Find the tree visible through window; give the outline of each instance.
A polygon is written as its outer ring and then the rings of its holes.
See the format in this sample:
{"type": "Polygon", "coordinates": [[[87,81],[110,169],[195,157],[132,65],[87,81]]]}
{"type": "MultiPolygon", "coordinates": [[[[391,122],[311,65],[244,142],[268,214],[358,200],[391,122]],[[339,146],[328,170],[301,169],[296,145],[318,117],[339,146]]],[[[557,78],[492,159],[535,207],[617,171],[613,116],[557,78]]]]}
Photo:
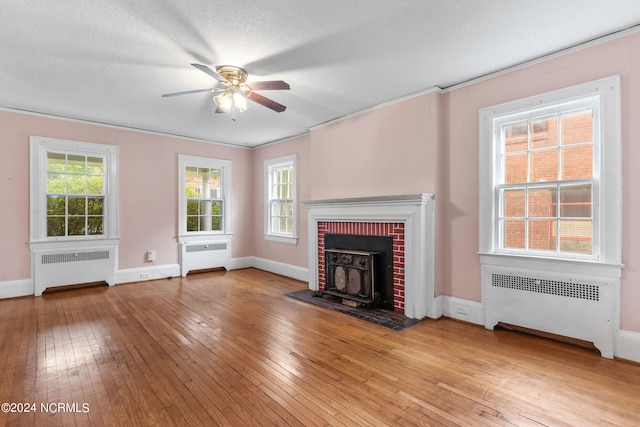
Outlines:
{"type": "Polygon", "coordinates": [[[190,232],[205,231],[221,231],[223,228],[223,203],[221,191],[221,169],[187,166],[185,188],[187,208],[186,223],[186,231],[190,232]]]}
{"type": "Polygon", "coordinates": [[[593,219],[594,163],[594,107],[574,109],[559,109],[554,113],[500,124],[500,179],[498,183],[500,246],[504,249],[582,254],[592,255],[593,251],[593,219]]]}
{"type": "Polygon", "coordinates": [[[105,190],[105,179],[104,158],[54,152],[47,152],[46,205],[46,237],[81,236],[96,236],[103,235],[105,190]]]}

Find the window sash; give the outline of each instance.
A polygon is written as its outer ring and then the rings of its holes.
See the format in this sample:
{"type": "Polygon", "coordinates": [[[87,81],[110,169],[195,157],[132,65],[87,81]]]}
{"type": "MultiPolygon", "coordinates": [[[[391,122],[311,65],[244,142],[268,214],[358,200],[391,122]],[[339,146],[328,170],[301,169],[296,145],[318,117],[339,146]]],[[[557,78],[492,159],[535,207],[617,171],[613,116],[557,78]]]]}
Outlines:
{"type": "MultiPolygon", "coordinates": [[[[552,104],[542,109],[535,109],[494,118],[493,122],[494,170],[493,198],[495,205],[494,248],[497,253],[502,253],[543,256],[572,259],[577,258],[598,259],[600,255],[600,212],[593,207],[599,206],[600,140],[600,111],[597,97],[585,97],[580,99],[552,104]],[[506,191],[521,188],[528,194],[532,190],[544,188],[555,188],[558,195],[561,187],[587,185],[591,187],[591,212],[588,218],[563,218],[559,208],[554,216],[544,217],[531,217],[527,211],[521,218],[504,216],[504,196],[506,191]],[[564,143],[563,117],[591,110],[592,116],[592,139],[570,144],[564,143]],[[567,152],[576,147],[591,147],[591,175],[575,179],[562,179],[565,165],[563,161],[567,152]],[[544,249],[536,248],[532,241],[533,228],[540,225],[543,221],[549,221],[552,229],[549,236],[550,247],[544,249]],[[541,178],[552,178],[545,180],[537,180],[532,173],[536,164],[531,162],[538,156],[555,156],[556,171],[548,171],[541,178]],[[568,249],[566,232],[571,233],[572,223],[577,233],[590,228],[582,233],[591,239],[591,244],[576,244],[574,251],[568,249]],[[553,131],[540,125],[544,122],[553,122],[554,117],[557,136],[555,141],[533,141],[534,132],[553,131]],[[526,173],[517,176],[507,175],[508,162],[514,160],[516,156],[521,156],[518,161],[526,166],[526,173]],[[519,243],[521,247],[513,247],[507,244],[506,233],[509,226],[515,237],[522,230],[519,243]],[[519,146],[516,140],[515,148],[508,148],[506,138],[515,136],[526,136],[519,146]]],[[[525,205],[528,209],[529,201],[525,198],[525,205]]]]}
{"type": "Polygon", "coordinates": [[[266,194],[266,204],[265,208],[266,214],[265,226],[267,235],[286,237],[294,237],[296,232],[295,227],[296,215],[295,158],[288,157],[286,158],[276,159],[265,162],[266,194]]]}

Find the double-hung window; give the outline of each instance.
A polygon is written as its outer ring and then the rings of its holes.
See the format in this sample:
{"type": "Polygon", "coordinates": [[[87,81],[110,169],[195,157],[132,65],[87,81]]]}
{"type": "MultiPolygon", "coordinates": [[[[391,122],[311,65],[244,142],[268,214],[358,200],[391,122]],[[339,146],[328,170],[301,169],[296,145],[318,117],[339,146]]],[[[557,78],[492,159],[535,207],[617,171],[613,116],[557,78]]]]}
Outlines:
{"type": "Polygon", "coordinates": [[[621,211],[619,78],[613,77],[538,96],[483,109],[480,113],[480,255],[510,255],[619,264],[621,248],[621,211]]]}
{"type": "Polygon", "coordinates": [[[56,242],[112,238],[117,238],[117,147],[106,145],[39,137],[31,137],[31,202],[33,207],[31,221],[31,242],[56,242]]]}
{"type": "Polygon", "coordinates": [[[230,161],[186,155],[179,155],[179,165],[180,223],[179,228],[181,236],[222,234],[230,232],[230,196],[229,191],[230,187],[231,165],[230,161]]]}
{"type": "Polygon", "coordinates": [[[296,215],[297,211],[296,184],[296,156],[292,155],[265,161],[265,233],[266,239],[288,243],[296,243],[297,239],[296,230],[296,215]]]}

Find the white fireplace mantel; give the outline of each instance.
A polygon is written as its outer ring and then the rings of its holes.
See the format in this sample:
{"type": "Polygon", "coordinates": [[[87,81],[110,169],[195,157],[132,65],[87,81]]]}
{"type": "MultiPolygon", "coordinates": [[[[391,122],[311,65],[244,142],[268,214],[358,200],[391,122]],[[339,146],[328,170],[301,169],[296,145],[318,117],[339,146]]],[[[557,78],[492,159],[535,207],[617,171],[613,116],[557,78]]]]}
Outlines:
{"type": "Polygon", "coordinates": [[[435,296],[435,227],[434,214],[435,196],[429,193],[404,195],[303,201],[308,210],[309,226],[309,289],[318,291],[318,222],[383,222],[405,223],[405,316],[416,319],[427,317],[436,318],[443,312],[435,296]]]}

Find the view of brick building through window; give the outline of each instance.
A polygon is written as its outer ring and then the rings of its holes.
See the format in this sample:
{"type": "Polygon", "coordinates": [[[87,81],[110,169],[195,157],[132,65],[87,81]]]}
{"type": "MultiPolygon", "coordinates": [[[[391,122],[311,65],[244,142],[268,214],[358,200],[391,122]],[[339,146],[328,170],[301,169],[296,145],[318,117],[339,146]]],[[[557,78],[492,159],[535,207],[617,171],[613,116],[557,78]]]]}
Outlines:
{"type": "Polygon", "coordinates": [[[548,251],[564,253],[593,254],[592,237],[593,223],[592,200],[594,169],[594,141],[593,112],[591,108],[575,110],[502,125],[502,182],[500,186],[500,213],[501,244],[504,249],[516,249],[532,251],[548,251]]]}

